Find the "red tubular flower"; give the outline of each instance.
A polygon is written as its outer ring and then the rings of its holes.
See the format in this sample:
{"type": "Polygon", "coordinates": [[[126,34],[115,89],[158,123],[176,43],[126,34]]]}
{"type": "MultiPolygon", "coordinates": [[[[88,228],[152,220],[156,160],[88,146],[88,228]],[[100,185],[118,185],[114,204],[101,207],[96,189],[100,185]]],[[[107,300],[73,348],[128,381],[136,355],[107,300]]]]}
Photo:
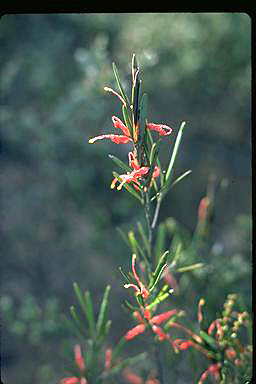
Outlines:
{"type": "Polygon", "coordinates": [[[106,348],[105,355],[105,369],[107,370],[111,368],[112,360],[112,348],[108,348],[107,350],[106,348]]]}
{"type": "Polygon", "coordinates": [[[144,324],[140,324],[134,327],[125,334],[125,336],[124,336],[127,341],[134,339],[135,337],[144,332],[146,328],[144,324]]]}
{"type": "Polygon", "coordinates": [[[75,360],[75,361],[81,372],[85,370],[85,361],[83,357],[82,356],[81,349],[80,345],[76,344],[74,348],[75,360]]]}
{"type": "MultiPolygon", "coordinates": [[[[149,170],[149,168],[147,167],[142,167],[138,169],[133,171],[130,173],[124,174],[119,176],[122,180],[120,184],[117,188],[119,190],[121,190],[123,185],[126,183],[134,182],[134,183],[139,185],[139,183],[138,178],[139,180],[142,176],[147,174],[149,170]]],[[[114,178],[111,185],[111,189],[115,188],[116,183],[118,180],[118,178],[114,178]]]]}
{"type": "Polygon", "coordinates": [[[203,372],[198,383],[198,384],[202,384],[207,378],[209,374],[212,374],[215,378],[219,377],[221,365],[220,363],[216,363],[209,366],[207,370],[203,372]]]}
{"type": "Polygon", "coordinates": [[[230,359],[234,359],[236,356],[236,352],[231,346],[229,349],[228,347],[225,351],[226,356],[230,359]]]}
{"type": "Polygon", "coordinates": [[[177,313],[177,310],[175,309],[173,310],[171,310],[155,316],[149,321],[153,324],[159,324],[167,320],[172,316],[177,313]]]}
{"type": "MultiPolygon", "coordinates": [[[[78,366],[81,372],[81,373],[85,371],[86,367],[84,357],[83,359],[80,345],[76,344],[74,348],[74,353],[76,365],[78,366]]],[[[81,377],[81,378],[73,376],[71,377],[65,378],[61,380],[60,380],[59,384],[87,384],[87,381],[85,377],[81,377]]]]}
{"type": "Polygon", "coordinates": [[[190,347],[192,347],[196,349],[202,353],[209,358],[211,358],[212,357],[210,353],[200,345],[193,341],[194,340],[189,340],[179,339],[180,338],[173,340],[172,345],[175,350],[185,350],[189,348],[190,347]]]}
{"type": "MultiPolygon", "coordinates": [[[[140,189],[140,184],[139,179],[140,179],[149,172],[149,167],[144,166],[140,167],[135,151],[128,153],[129,165],[134,170],[132,171],[121,175],[118,177],[122,180],[120,184],[116,189],[121,190],[123,185],[126,183],[128,183],[132,182],[135,189],[140,189]]],[[[157,178],[160,174],[160,170],[159,167],[155,166],[154,173],[153,171],[151,185],[153,180],[157,178]]],[[[114,178],[111,184],[111,189],[114,189],[116,184],[118,180],[118,178],[114,178]]]]}
{"type": "Polygon", "coordinates": [[[132,268],[133,274],[138,284],[138,286],[134,284],[125,284],[124,286],[125,288],[129,288],[131,287],[135,289],[137,295],[141,294],[143,298],[147,298],[149,296],[149,292],[142,282],[141,281],[138,276],[135,269],[136,254],[133,254],[132,257],[132,268]]]}
{"type": "Polygon", "coordinates": [[[129,165],[131,167],[135,170],[138,170],[140,167],[137,157],[136,152],[134,151],[128,153],[129,165]]]}
{"type": "Polygon", "coordinates": [[[124,378],[131,384],[143,384],[144,382],[143,378],[142,378],[136,374],[127,370],[126,369],[123,373],[124,378]]]}
{"type": "Polygon", "coordinates": [[[193,347],[195,343],[191,340],[176,339],[175,338],[174,343],[177,348],[177,349],[181,350],[185,350],[189,348],[189,347],[193,347]]]}
{"type": "Polygon", "coordinates": [[[127,143],[130,141],[132,141],[132,138],[130,136],[130,132],[128,127],[124,125],[122,121],[118,118],[116,116],[112,116],[112,121],[115,128],[118,128],[122,130],[123,134],[123,135],[110,134],[106,134],[94,137],[89,140],[89,143],[93,143],[98,140],[106,139],[110,139],[113,142],[117,144],[123,143],[127,143]]]}
{"type": "Polygon", "coordinates": [[[202,221],[206,220],[208,212],[209,202],[209,201],[208,197],[203,197],[205,198],[202,198],[199,204],[198,211],[198,217],[200,221],[202,221]]]}
{"type": "Polygon", "coordinates": [[[161,136],[165,136],[171,134],[172,132],[172,128],[166,125],[161,124],[149,123],[148,122],[147,127],[150,131],[151,130],[157,131],[161,136]]]}
{"type": "MultiPolygon", "coordinates": [[[[127,381],[131,384],[144,384],[144,381],[142,377],[134,373],[129,371],[130,370],[125,370],[123,373],[123,375],[126,381],[127,381]]],[[[145,384],[160,384],[159,380],[152,376],[152,374],[150,374],[145,382],[145,384]]]]}
{"type": "Polygon", "coordinates": [[[216,326],[217,330],[217,335],[220,337],[222,337],[224,333],[223,329],[219,321],[219,319],[217,319],[213,321],[210,325],[208,329],[208,334],[212,334],[216,326]]]}
{"type": "Polygon", "coordinates": [[[152,331],[158,335],[160,341],[164,340],[169,338],[168,334],[165,333],[161,328],[156,325],[153,325],[152,327],[152,331]]]}
{"type": "Polygon", "coordinates": [[[80,383],[80,379],[77,377],[68,377],[70,378],[65,378],[60,381],[60,384],[78,384],[80,383]]]}

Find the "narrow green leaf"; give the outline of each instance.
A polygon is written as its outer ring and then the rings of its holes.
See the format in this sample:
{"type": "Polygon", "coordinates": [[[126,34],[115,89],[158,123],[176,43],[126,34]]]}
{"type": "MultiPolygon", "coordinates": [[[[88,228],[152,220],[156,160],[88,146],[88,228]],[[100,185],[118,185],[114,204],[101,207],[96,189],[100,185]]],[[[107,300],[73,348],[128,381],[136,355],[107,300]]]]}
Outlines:
{"type": "Polygon", "coordinates": [[[147,304],[147,308],[150,309],[161,303],[163,301],[169,297],[169,294],[172,292],[166,292],[161,295],[158,295],[148,306],[147,304]]]}
{"type": "Polygon", "coordinates": [[[148,354],[144,352],[137,355],[126,359],[121,361],[121,362],[114,365],[115,366],[110,369],[111,370],[105,371],[100,376],[104,379],[111,376],[115,374],[117,374],[124,370],[127,366],[131,366],[132,367],[137,364],[146,359],[147,355],[148,354]]]}
{"type": "Polygon", "coordinates": [[[93,338],[95,334],[95,321],[93,305],[90,293],[91,292],[87,291],[84,293],[85,305],[86,315],[89,326],[89,329],[91,338],[93,338]]]}
{"type": "Polygon", "coordinates": [[[167,264],[166,264],[169,251],[166,251],[160,258],[157,266],[154,273],[153,274],[150,282],[148,287],[150,291],[152,291],[159,280],[163,271],[165,268],[167,264]]]}
{"type": "Polygon", "coordinates": [[[143,244],[148,254],[149,256],[150,254],[150,245],[147,237],[141,223],[139,221],[137,224],[139,233],[143,242],[143,244]]]}
{"type": "Polygon", "coordinates": [[[162,254],[165,247],[166,231],[165,225],[164,223],[160,223],[157,230],[157,234],[155,247],[154,252],[157,258],[162,254]]]}
{"type": "Polygon", "coordinates": [[[184,129],[186,122],[182,122],[177,136],[172,154],[167,171],[165,177],[165,184],[170,185],[173,172],[173,168],[175,161],[179,148],[181,141],[183,135],[184,129]]]}
{"type": "Polygon", "coordinates": [[[128,238],[130,243],[130,248],[131,246],[132,253],[138,254],[138,244],[135,237],[134,233],[131,229],[128,234],[128,238]]]}
{"type": "Polygon", "coordinates": [[[118,268],[120,272],[125,279],[125,281],[126,279],[128,283],[132,283],[130,282],[132,281],[127,273],[122,270],[121,266],[118,267],[118,268]]]}
{"type": "Polygon", "coordinates": [[[170,188],[171,188],[178,183],[184,178],[190,174],[191,174],[192,170],[189,170],[185,172],[180,176],[171,184],[170,188]]]}
{"type": "Polygon", "coordinates": [[[161,277],[162,274],[167,265],[168,264],[164,264],[160,270],[158,275],[156,276],[155,280],[154,280],[152,285],[149,290],[149,291],[153,291],[156,285],[161,277]]]}
{"type": "Polygon", "coordinates": [[[135,237],[133,230],[129,231],[128,236],[130,244],[130,247],[132,251],[132,253],[135,253],[137,255],[141,255],[145,261],[147,265],[148,266],[149,261],[147,257],[147,256],[144,251],[135,237]]]}
{"type": "Polygon", "coordinates": [[[108,157],[118,166],[126,172],[130,172],[133,170],[130,167],[121,160],[115,156],[111,154],[109,154],[108,157]]]}
{"type": "Polygon", "coordinates": [[[146,127],[147,108],[148,102],[148,98],[146,93],[145,92],[142,96],[140,104],[140,108],[139,119],[140,129],[139,142],[140,144],[144,142],[145,131],[146,127]]]}
{"type": "Polygon", "coordinates": [[[71,335],[75,334],[76,336],[76,337],[80,338],[81,336],[81,332],[76,323],[76,320],[75,322],[69,319],[65,314],[61,314],[61,320],[66,328],[69,330],[71,335]]]}
{"type": "Polygon", "coordinates": [[[122,111],[125,124],[129,129],[131,137],[133,136],[133,132],[132,121],[129,115],[128,109],[123,104],[122,107],[122,111]]]}
{"type": "Polygon", "coordinates": [[[124,337],[122,337],[113,349],[112,356],[112,362],[114,363],[116,359],[119,355],[124,346],[126,345],[127,341],[124,337]]]}
{"type": "Polygon", "coordinates": [[[213,337],[212,338],[209,334],[202,330],[200,330],[199,334],[204,341],[209,345],[216,351],[218,351],[218,347],[213,337]]]}
{"type": "Polygon", "coordinates": [[[107,336],[110,330],[112,323],[112,321],[111,320],[107,320],[103,328],[102,327],[102,331],[100,335],[100,336],[97,341],[98,345],[101,344],[102,340],[103,342],[104,340],[107,336]]]}
{"type": "Polygon", "coordinates": [[[116,81],[120,92],[127,105],[129,105],[129,101],[127,96],[122,86],[120,78],[118,72],[117,68],[114,62],[113,61],[112,66],[113,70],[116,81]]]}
{"type": "Polygon", "coordinates": [[[135,76],[138,69],[138,65],[137,60],[135,54],[133,54],[132,59],[132,80],[134,84],[135,78],[135,76]]]}
{"type": "Polygon", "coordinates": [[[102,336],[101,335],[104,330],[105,324],[106,326],[107,316],[108,300],[111,287],[110,285],[107,285],[105,289],[100,309],[96,326],[97,334],[98,336],[102,336]]]}
{"type": "Polygon", "coordinates": [[[130,245],[128,237],[121,228],[117,227],[116,229],[119,234],[127,246],[130,247],[130,245]]]}
{"type": "Polygon", "coordinates": [[[79,316],[78,315],[74,306],[70,306],[70,312],[75,324],[76,324],[76,326],[78,330],[83,337],[85,337],[84,328],[83,324],[79,316]]]}
{"type": "Polygon", "coordinates": [[[85,303],[85,301],[81,290],[77,282],[74,282],[73,285],[74,291],[76,295],[78,301],[80,305],[80,306],[85,314],[86,314],[85,303]]]}
{"type": "Polygon", "coordinates": [[[129,311],[133,313],[133,312],[137,310],[137,308],[131,304],[126,300],[124,300],[123,305],[123,306],[129,310],[129,311]]]}
{"type": "MultiPolygon", "coordinates": [[[[180,242],[179,241],[175,249],[175,253],[171,263],[170,267],[175,267],[182,253],[182,243],[180,242]]],[[[174,241],[176,238],[176,237],[172,240],[174,241]]]]}
{"type": "Polygon", "coordinates": [[[121,372],[124,368],[128,366],[132,366],[133,367],[136,363],[136,365],[140,362],[145,360],[147,356],[147,353],[143,352],[138,355],[126,359],[121,362],[113,367],[110,372],[113,374],[113,373],[117,373],[121,372]]]}
{"type": "Polygon", "coordinates": [[[181,267],[176,270],[178,272],[186,272],[201,268],[204,266],[204,263],[195,263],[197,264],[188,265],[190,266],[181,267]]]}

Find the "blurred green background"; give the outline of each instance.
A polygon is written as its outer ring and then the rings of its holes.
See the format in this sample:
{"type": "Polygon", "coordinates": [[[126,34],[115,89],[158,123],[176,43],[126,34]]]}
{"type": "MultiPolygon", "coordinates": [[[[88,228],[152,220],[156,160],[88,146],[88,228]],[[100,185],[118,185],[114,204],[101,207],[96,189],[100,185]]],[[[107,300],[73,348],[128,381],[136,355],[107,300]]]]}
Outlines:
{"type": "MultiPolygon", "coordinates": [[[[2,375],[5,383],[33,384],[55,383],[65,374],[62,347],[63,341],[74,342],[59,322],[59,312],[68,313],[69,306],[75,302],[72,284],[76,280],[83,289],[88,289],[92,292],[97,310],[106,284],[112,284],[110,311],[113,327],[109,342],[112,346],[132,323],[120,307],[120,302],[127,294],[122,287],[122,278],[118,270],[119,265],[130,268],[130,252],[116,231],[117,225],[127,232],[143,217],[139,205],[124,191],[111,190],[113,164],[107,155],[112,153],[126,161],[127,147],[106,141],[89,146],[88,139],[98,134],[113,132],[111,115],[121,116],[119,100],[103,91],[104,86],[115,86],[111,63],[115,63],[128,91],[130,86],[130,66],[132,54],[136,54],[140,66],[144,90],[149,96],[149,121],[162,122],[174,128],[173,136],[162,144],[162,162],[165,167],[180,124],[184,119],[187,124],[182,146],[174,169],[177,176],[188,169],[192,169],[192,174],[170,191],[162,206],[160,221],[172,216],[189,233],[193,232],[197,223],[197,210],[199,202],[206,192],[209,174],[214,174],[222,186],[215,202],[215,212],[206,252],[198,256],[197,261],[210,262],[215,267],[204,275],[196,275],[179,282],[181,289],[174,302],[195,316],[197,299],[203,295],[213,316],[223,304],[226,294],[232,291],[241,295],[244,308],[250,311],[251,305],[251,84],[251,20],[246,13],[116,13],[100,14],[72,14],[4,15],[0,21],[1,69],[0,80],[1,102],[1,238],[2,246],[1,265],[2,375]]],[[[177,361],[171,376],[181,383],[191,382],[191,370],[177,361]]]]}

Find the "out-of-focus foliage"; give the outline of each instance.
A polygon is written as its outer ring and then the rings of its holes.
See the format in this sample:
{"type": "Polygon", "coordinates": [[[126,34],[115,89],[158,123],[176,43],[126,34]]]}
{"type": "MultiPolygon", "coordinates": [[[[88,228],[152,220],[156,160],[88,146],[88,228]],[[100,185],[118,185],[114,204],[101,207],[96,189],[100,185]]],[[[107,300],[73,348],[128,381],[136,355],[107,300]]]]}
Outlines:
{"type": "MultiPolygon", "coordinates": [[[[130,61],[134,51],[142,69],[143,84],[149,97],[149,114],[152,121],[165,122],[174,128],[174,137],[181,121],[186,120],[187,125],[175,172],[177,176],[187,169],[192,169],[192,174],[170,191],[160,212],[161,220],[171,215],[189,233],[196,227],[197,205],[205,191],[208,175],[214,172],[218,178],[228,178],[229,185],[216,202],[215,216],[209,240],[210,251],[200,254],[212,264],[210,278],[208,269],[185,274],[180,283],[182,305],[189,310],[199,294],[207,297],[209,313],[214,313],[216,300],[230,291],[241,292],[245,307],[250,306],[250,259],[251,225],[247,216],[251,210],[250,127],[250,18],[244,13],[221,13],[75,14],[5,15],[0,22],[1,68],[0,81],[1,103],[0,107],[2,235],[1,280],[3,323],[3,362],[7,381],[25,383],[54,383],[62,374],[62,362],[56,351],[56,336],[61,338],[61,332],[46,338],[40,330],[40,346],[26,335],[26,345],[17,335],[28,323],[21,324],[19,309],[29,313],[30,307],[44,309],[50,297],[58,297],[60,310],[66,310],[73,301],[72,282],[78,280],[82,288],[91,290],[98,308],[106,283],[112,284],[112,304],[109,309],[116,333],[123,332],[122,323],[126,318],[119,305],[122,294],[121,281],[117,266],[129,263],[129,253],[114,228],[118,225],[128,230],[141,216],[138,206],[126,193],[110,190],[112,175],[112,162],[106,155],[113,152],[113,143],[88,144],[88,138],[112,130],[111,115],[117,114],[119,109],[118,101],[109,94],[104,93],[103,86],[114,86],[111,63],[117,61],[123,81],[130,82],[130,61]],[[7,313],[11,308],[14,318],[9,321],[7,313]],[[196,286],[196,294],[191,293],[190,285],[196,286]],[[8,301],[16,305],[6,309],[8,301]],[[53,358],[49,363],[49,352],[53,358]]],[[[167,163],[170,151],[168,145],[163,143],[163,163],[167,163]]],[[[122,146],[114,149],[120,157],[124,156],[122,146]]],[[[34,311],[34,324],[41,324],[34,311]]],[[[33,327],[29,327],[29,334],[33,333],[33,327]]]]}

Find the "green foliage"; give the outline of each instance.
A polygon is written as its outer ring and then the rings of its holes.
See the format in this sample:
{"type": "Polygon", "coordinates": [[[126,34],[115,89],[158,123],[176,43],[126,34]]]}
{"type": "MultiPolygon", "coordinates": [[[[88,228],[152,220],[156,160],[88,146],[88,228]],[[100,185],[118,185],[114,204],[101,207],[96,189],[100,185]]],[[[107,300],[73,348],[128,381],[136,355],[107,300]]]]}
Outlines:
{"type": "MultiPolygon", "coordinates": [[[[119,71],[125,94],[130,80],[130,68],[127,64],[133,53],[137,53],[148,95],[148,121],[167,120],[173,129],[173,138],[177,134],[180,121],[186,119],[188,123],[178,160],[172,175],[172,192],[162,206],[165,217],[159,216],[166,229],[165,249],[170,249],[168,262],[179,286],[170,299],[191,313],[196,297],[208,296],[209,318],[216,313],[218,299],[230,291],[239,291],[242,297],[241,304],[249,312],[251,305],[251,221],[248,217],[251,208],[250,133],[250,33],[251,21],[247,14],[237,13],[168,14],[98,14],[6,15],[2,17],[0,26],[1,58],[0,88],[2,99],[0,114],[2,159],[1,166],[3,253],[1,269],[2,291],[1,308],[8,337],[3,343],[3,354],[11,352],[15,355],[7,370],[22,384],[34,381],[41,383],[56,383],[62,372],[60,366],[62,359],[56,352],[55,340],[71,334],[62,328],[56,318],[58,309],[48,309],[48,298],[59,295],[58,308],[64,311],[72,300],[70,290],[73,280],[80,281],[91,290],[93,298],[103,290],[109,280],[116,281],[115,266],[128,261],[129,251],[124,252],[123,245],[116,233],[115,226],[121,225],[124,233],[128,232],[133,220],[142,222],[136,199],[127,199],[127,192],[116,192],[105,187],[111,183],[112,161],[106,161],[105,153],[112,153],[114,144],[86,145],[87,139],[98,131],[109,132],[112,127],[110,116],[117,113],[113,98],[104,96],[103,83],[114,87],[112,61],[119,63],[119,71]],[[216,216],[210,236],[204,241],[193,234],[196,221],[195,211],[210,172],[230,180],[229,186],[216,203],[216,216]],[[175,269],[201,262],[206,262],[210,266],[184,273],[177,273],[175,269]],[[178,184],[177,177],[187,168],[192,169],[194,176],[178,184]],[[130,219],[131,209],[136,215],[130,219]],[[53,357],[50,364],[47,359],[49,355],[53,357]],[[108,267],[104,262],[108,254],[108,267]],[[182,297],[189,290],[190,296],[182,297]]],[[[170,163],[170,148],[164,141],[161,145],[161,158],[156,160],[164,173],[170,163]]],[[[146,229],[143,222],[135,237],[148,258],[151,251],[142,234],[146,229]]],[[[116,314],[116,333],[123,333],[123,322],[121,311],[116,314]]],[[[163,184],[164,174],[162,172],[160,184],[152,187],[152,200],[156,203],[157,193],[163,184]]],[[[176,361],[177,371],[182,370],[185,381],[190,372],[183,360],[180,367],[176,361]]],[[[151,142],[148,134],[148,156],[152,165],[155,146],[150,153],[151,142]]],[[[120,292],[113,289],[113,306],[118,305],[120,292]]],[[[122,148],[118,148],[116,157],[126,161],[122,148]]],[[[123,108],[124,120],[130,124],[129,112],[123,108]]],[[[174,382],[178,373],[172,372],[174,382]]]]}

